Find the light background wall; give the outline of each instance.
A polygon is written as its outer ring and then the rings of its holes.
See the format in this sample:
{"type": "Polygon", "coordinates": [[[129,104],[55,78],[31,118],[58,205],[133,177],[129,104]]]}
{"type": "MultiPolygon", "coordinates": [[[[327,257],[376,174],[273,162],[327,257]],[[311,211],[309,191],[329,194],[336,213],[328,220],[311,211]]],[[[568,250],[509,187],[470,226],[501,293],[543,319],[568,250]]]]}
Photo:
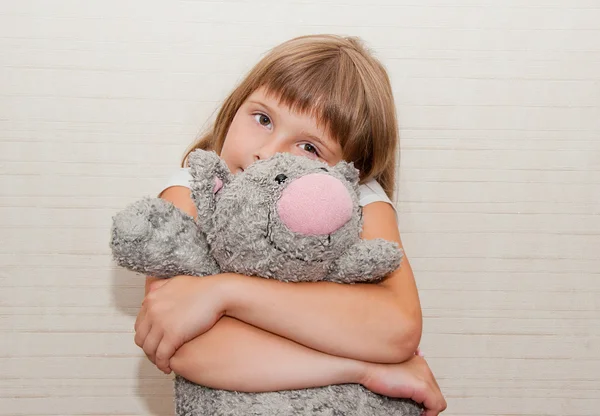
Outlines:
{"type": "Polygon", "coordinates": [[[171,415],[171,380],[147,363],[133,341],[133,321],[142,296],[142,278],[114,267],[107,246],[111,215],[135,199],[156,193],[225,95],[267,49],[296,35],[324,32],[361,36],[389,69],[396,96],[402,136],[398,207],[401,233],[420,288],[426,325],[422,346],[449,402],[448,415],[599,415],[600,403],[600,0],[460,0],[215,1],[67,0],[0,0],[0,415],[171,415]]]}

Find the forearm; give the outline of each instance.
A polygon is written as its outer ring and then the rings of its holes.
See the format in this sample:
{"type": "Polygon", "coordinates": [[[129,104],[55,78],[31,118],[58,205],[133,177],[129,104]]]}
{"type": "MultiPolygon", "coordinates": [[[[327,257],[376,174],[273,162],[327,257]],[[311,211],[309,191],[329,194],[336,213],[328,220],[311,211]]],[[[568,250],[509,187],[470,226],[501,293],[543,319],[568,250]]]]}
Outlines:
{"type": "Polygon", "coordinates": [[[348,383],[360,383],[369,364],[354,360],[328,355],[296,343],[229,317],[222,317],[211,330],[182,346],[171,359],[170,364],[173,371],[191,381],[210,388],[251,392],[259,392],[306,388],[348,383]]]}
{"type": "Polygon", "coordinates": [[[225,275],[229,282],[232,300],[225,314],[324,353],[368,362],[397,363],[409,358],[417,348],[420,337],[420,308],[415,307],[413,311],[401,307],[403,303],[394,292],[382,285],[370,284],[345,285],[326,282],[308,283],[284,283],[272,280],[236,275],[225,275]]]}

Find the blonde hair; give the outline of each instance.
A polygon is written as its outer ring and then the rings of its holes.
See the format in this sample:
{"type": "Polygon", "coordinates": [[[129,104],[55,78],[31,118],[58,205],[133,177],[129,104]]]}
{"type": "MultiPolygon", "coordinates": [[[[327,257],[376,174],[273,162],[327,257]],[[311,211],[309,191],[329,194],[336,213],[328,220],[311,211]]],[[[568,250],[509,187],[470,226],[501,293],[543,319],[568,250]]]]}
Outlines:
{"type": "Polygon", "coordinates": [[[382,64],[369,53],[358,38],[332,35],[310,35],[295,38],[278,45],[267,53],[225,100],[218,113],[214,125],[187,150],[181,165],[186,166],[188,154],[196,149],[213,150],[220,154],[229,128],[238,109],[253,92],[262,87],[271,95],[279,96],[279,101],[294,111],[312,115],[341,146],[344,160],[352,162],[361,173],[361,183],[376,178],[391,199],[394,193],[398,135],[398,128],[392,91],[388,75],[382,64]]]}

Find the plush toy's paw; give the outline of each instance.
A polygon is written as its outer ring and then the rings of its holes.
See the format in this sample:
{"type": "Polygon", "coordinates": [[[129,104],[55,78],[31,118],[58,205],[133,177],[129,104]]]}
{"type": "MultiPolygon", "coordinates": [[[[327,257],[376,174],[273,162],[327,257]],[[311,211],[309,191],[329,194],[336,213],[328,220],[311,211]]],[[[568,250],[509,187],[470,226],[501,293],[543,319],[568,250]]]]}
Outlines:
{"type": "Polygon", "coordinates": [[[342,283],[375,283],[381,281],[390,273],[398,268],[403,256],[403,252],[396,243],[381,239],[376,239],[372,240],[361,240],[356,244],[351,247],[341,256],[335,262],[326,280],[342,283]]]}
{"type": "Polygon", "coordinates": [[[151,220],[152,214],[155,210],[160,211],[166,211],[161,208],[160,204],[156,204],[154,200],[147,198],[136,202],[117,214],[113,219],[113,239],[111,244],[115,244],[119,238],[122,242],[135,243],[141,243],[150,239],[152,235],[153,225],[151,220]]]}
{"type": "Polygon", "coordinates": [[[121,266],[140,273],[165,278],[183,274],[198,276],[217,273],[218,269],[213,259],[208,253],[208,246],[204,237],[198,228],[193,218],[177,208],[170,202],[157,198],[146,198],[132,204],[114,217],[110,245],[115,260],[121,266]]]}

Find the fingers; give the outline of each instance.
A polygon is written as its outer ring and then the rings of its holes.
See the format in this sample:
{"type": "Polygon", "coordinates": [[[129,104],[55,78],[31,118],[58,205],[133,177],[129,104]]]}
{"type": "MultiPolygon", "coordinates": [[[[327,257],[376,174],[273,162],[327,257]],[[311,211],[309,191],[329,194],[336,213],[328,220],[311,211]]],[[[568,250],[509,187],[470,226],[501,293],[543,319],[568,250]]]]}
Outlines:
{"type": "Polygon", "coordinates": [[[417,403],[421,404],[427,409],[431,408],[430,403],[432,399],[430,396],[433,393],[429,386],[427,382],[423,381],[413,382],[413,390],[410,399],[417,403]]]}
{"type": "Polygon", "coordinates": [[[136,318],[136,320],[134,326],[134,331],[137,332],[138,332],[139,326],[144,319],[146,314],[146,308],[143,304],[136,318]]]}
{"type": "Polygon", "coordinates": [[[166,374],[170,374],[171,370],[170,365],[170,361],[171,357],[175,354],[176,350],[175,345],[167,339],[166,335],[162,339],[156,351],[155,359],[156,359],[155,365],[162,371],[166,374]]]}
{"type": "Polygon", "coordinates": [[[439,410],[427,409],[422,413],[422,416],[438,416],[445,408],[439,410]]]}
{"type": "Polygon", "coordinates": [[[426,408],[421,415],[428,416],[437,416],[447,408],[447,403],[435,378],[424,358],[424,355],[419,348],[415,354],[414,361],[420,375],[421,383],[415,387],[413,398],[416,402],[420,403],[426,408]]]}
{"type": "Polygon", "coordinates": [[[425,400],[421,402],[425,408],[425,411],[421,414],[424,416],[437,416],[441,412],[445,410],[447,406],[446,402],[439,388],[434,385],[429,383],[426,390],[430,393],[425,396],[425,400]]]}
{"type": "Polygon", "coordinates": [[[169,375],[171,371],[169,364],[170,358],[175,354],[176,350],[175,344],[169,341],[167,336],[156,327],[152,327],[148,320],[138,318],[135,325],[136,329],[135,342],[142,349],[150,361],[158,367],[162,371],[169,375]]]}
{"type": "Polygon", "coordinates": [[[134,340],[137,346],[138,346],[142,349],[147,336],[151,329],[151,325],[149,320],[145,318],[145,313],[143,313],[144,307],[138,316],[135,325],[135,331],[136,331],[135,335],[134,340]]]}
{"type": "Polygon", "coordinates": [[[415,384],[415,387],[411,399],[418,403],[422,404],[426,409],[422,412],[422,416],[436,416],[445,410],[447,405],[439,387],[434,379],[432,374],[415,384]]]}
{"type": "MultiPolygon", "coordinates": [[[[170,288],[160,289],[174,279],[164,279],[155,281],[149,284],[148,293],[143,300],[142,306],[134,324],[136,345],[143,349],[148,359],[162,371],[168,374],[172,371],[170,361],[179,347],[185,343],[186,329],[172,323],[182,321],[177,317],[181,316],[181,311],[173,312],[173,305],[180,304],[170,296],[170,288]]],[[[177,292],[177,285],[171,287],[180,298],[186,300],[185,290],[177,292]]]]}
{"type": "Polygon", "coordinates": [[[438,416],[441,411],[445,410],[445,407],[437,406],[439,407],[433,408],[428,408],[426,405],[426,409],[422,412],[422,416],[438,416]]]}
{"type": "Polygon", "coordinates": [[[157,326],[152,327],[143,341],[142,348],[144,352],[150,361],[155,364],[155,357],[157,349],[163,337],[163,333],[159,329],[157,326]]]}
{"type": "Polygon", "coordinates": [[[141,348],[152,363],[155,363],[155,355],[162,338],[162,333],[158,330],[158,326],[153,329],[150,319],[147,319],[146,308],[142,307],[134,325],[135,333],[134,340],[136,345],[141,348]]]}

